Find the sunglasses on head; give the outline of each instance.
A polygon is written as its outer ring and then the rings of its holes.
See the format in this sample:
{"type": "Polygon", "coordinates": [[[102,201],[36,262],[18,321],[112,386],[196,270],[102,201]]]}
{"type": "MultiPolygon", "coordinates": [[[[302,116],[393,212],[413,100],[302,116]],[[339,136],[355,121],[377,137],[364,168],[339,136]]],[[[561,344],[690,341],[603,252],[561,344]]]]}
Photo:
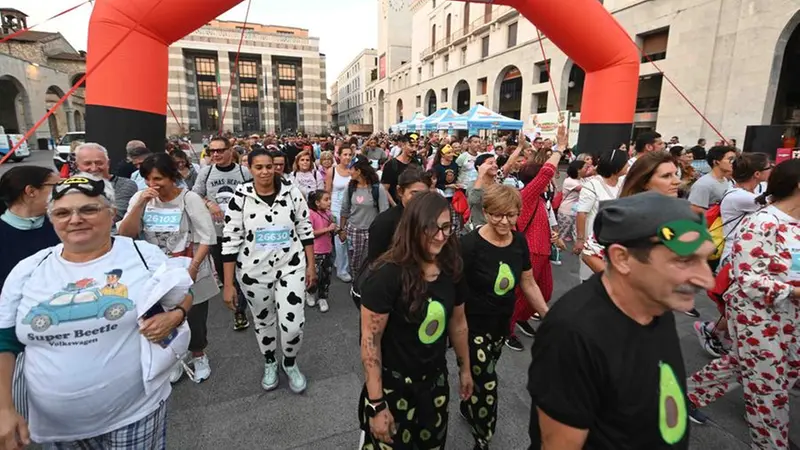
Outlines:
{"type": "Polygon", "coordinates": [[[104,196],[105,188],[105,182],[98,180],[94,180],[83,177],[71,177],[55,184],[52,193],[52,199],[57,200],[63,197],[71,190],[76,190],[87,196],[92,197],[104,196]]]}

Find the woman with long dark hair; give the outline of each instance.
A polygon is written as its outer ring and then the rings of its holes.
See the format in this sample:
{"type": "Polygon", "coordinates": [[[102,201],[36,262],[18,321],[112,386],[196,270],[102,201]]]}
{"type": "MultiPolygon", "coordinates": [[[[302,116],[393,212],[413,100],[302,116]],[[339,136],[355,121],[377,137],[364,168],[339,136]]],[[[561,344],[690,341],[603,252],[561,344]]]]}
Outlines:
{"type": "MultiPolygon", "coordinates": [[[[341,225],[341,212],[343,203],[351,178],[351,172],[349,166],[350,162],[353,157],[353,151],[348,147],[343,146],[337,150],[338,164],[327,169],[326,174],[325,190],[331,193],[331,211],[337,222],[341,225]]],[[[334,239],[334,265],[339,279],[346,283],[352,280],[350,274],[347,250],[346,236],[340,234],[339,237],[334,239]]]]}
{"type": "Polygon", "coordinates": [[[224,283],[223,300],[229,308],[234,309],[237,296],[233,278],[237,278],[255,320],[255,331],[260,350],[265,359],[265,367],[261,385],[264,390],[273,390],[279,384],[277,354],[278,323],[282,331],[280,339],[283,356],[282,367],[289,379],[290,389],[296,393],[304,392],[308,382],[296,363],[296,357],[302,344],[304,320],[305,290],[316,283],[313,228],[310,222],[308,206],[302,193],[279,173],[275,171],[272,154],[264,149],[256,149],[250,155],[250,165],[253,181],[239,185],[230,201],[226,212],[223,236],[224,283]]]}
{"type": "Polygon", "coordinates": [[[342,241],[346,238],[350,272],[351,277],[356,277],[361,270],[367,258],[369,231],[370,226],[378,214],[388,209],[389,205],[387,192],[380,183],[379,179],[368,158],[362,155],[356,155],[348,166],[351,171],[351,179],[344,197],[340,213],[341,218],[339,236],[342,241]]]}
{"type": "Polygon", "coordinates": [[[460,399],[465,400],[472,396],[473,386],[467,337],[467,324],[463,305],[462,262],[457,238],[454,233],[447,200],[435,192],[423,192],[415,196],[407,205],[391,247],[371,266],[372,272],[363,284],[361,316],[361,356],[367,380],[359,398],[359,416],[361,427],[366,433],[363,449],[377,448],[388,449],[444,449],[447,435],[449,390],[446,358],[447,344],[446,333],[455,350],[460,371],[460,399]]]}

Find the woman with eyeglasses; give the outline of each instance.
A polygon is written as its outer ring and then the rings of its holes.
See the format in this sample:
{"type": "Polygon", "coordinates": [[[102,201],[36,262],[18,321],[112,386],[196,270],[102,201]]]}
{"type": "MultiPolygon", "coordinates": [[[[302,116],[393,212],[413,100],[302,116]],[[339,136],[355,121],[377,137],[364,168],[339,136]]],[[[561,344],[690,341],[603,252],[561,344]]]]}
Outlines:
{"type": "Polygon", "coordinates": [[[447,438],[449,391],[446,356],[448,336],[455,350],[459,366],[460,398],[464,401],[472,396],[473,386],[467,338],[467,326],[463,303],[462,262],[451,221],[448,201],[438,194],[428,191],[416,195],[408,204],[400,221],[392,247],[371,265],[371,272],[363,285],[361,310],[361,355],[366,381],[359,399],[359,421],[366,438],[361,449],[444,449],[447,438]]]}
{"type": "Polygon", "coordinates": [[[316,283],[314,235],[306,200],[298,188],[276,171],[271,151],[257,149],[250,154],[250,163],[254,181],[238,186],[226,212],[223,242],[224,278],[223,300],[229,308],[235,309],[237,294],[234,280],[238,280],[239,285],[246,298],[255,321],[255,332],[260,350],[265,360],[264,372],[261,385],[264,390],[274,390],[279,384],[277,353],[278,324],[281,328],[280,342],[283,355],[281,367],[288,377],[290,390],[299,394],[307,388],[307,379],[299,369],[296,358],[302,345],[304,320],[305,290],[316,283]]]}
{"type": "Polygon", "coordinates": [[[679,192],[679,198],[685,198],[688,196],[692,184],[698,179],[700,175],[692,165],[694,158],[693,154],[684,147],[680,145],[675,145],[669,149],[669,152],[675,159],[678,165],[678,175],[681,180],[681,186],[679,192]]]}
{"type": "MultiPolygon", "coordinates": [[[[169,257],[190,257],[189,273],[193,280],[193,305],[187,320],[191,333],[189,348],[193,370],[189,375],[193,382],[200,383],[210,376],[211,370],[208,358],[204,351],[208,344],[207,337],[208,300],[217,295],[220,291],[215,279],[210,258],[210,248],[217,240],[213,221],[201,197],[195,193],[179,187],[180,175],[178,167],[169,155],[162,153],[153,155],[143,161],[139,170],[149,186],[146,190],[137,192],[131,199],[127,214],[117,227],[119,235],[135,238],[142,236],[144,240],[159,247],[169,257]]],[[[183,364],[176,364],[169,381],[177,382],[183,374],[183,364]]]]}
{"type": "Polygon", "coordinates": [[[169,154],[175,162],[179,171],[182,180],[185,184],[186,188],[190,190],[192,189],[197,178],[199,170],[199,166],[191,163],[186,153],[183,150],[177,149],[170,152],[169,154]]]}
{"type": "Polygon", "coordinates": [[[548,310],[545,300],[534,278],[528,245],[524,234],[516,230],[517,222],[522,205],[520,193],[516,188],[496,184],[486,188],[483,197],[483,210],[488,223],[461,238],[461,252],[463,264],[463,277],[468,287],[465,308],[469,332],[470,361],[474,387],[472,397],[460,403],[460,413],[469,423],[476,443],[474,449],[487,449],[495,430],[497,418],[498,396],[497,366],[505,340],[508,335],[515,306],[515,289],[519,288],[530,308],[543,317],[548,310]]]}
{"type": "Polygon", "coordinates": [[[190,332],[184,323],[192,302],[189,272],[180,266],[167,264],[167,256],[157,247],[146,242],[111,235],[114,215],[114,193],[110,182],[81,173],[55,185],[48,206],[48,214],[61,243],[43,250],[21,261],[8,276],[0,298],[0,427],[0,440],[9,448],[26,445],[31,441],[57,448],[166,448],[166,402],[170,392],[169,373],[179,355],[186,351],[190,332]],[[29,414],[28,425],[17,413],[11,403],[11,375],[15,354],[25,350],[24,376],[29,414]],[[170,290],[160,300],[149,295],[152,282],[170,290]]]}

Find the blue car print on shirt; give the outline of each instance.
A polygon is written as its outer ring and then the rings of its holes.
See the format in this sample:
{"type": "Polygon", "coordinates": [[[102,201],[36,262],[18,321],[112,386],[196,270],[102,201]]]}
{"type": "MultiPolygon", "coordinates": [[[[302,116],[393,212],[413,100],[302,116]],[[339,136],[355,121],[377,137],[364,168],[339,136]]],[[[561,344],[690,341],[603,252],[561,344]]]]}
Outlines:
{"type": "Polygon", "coordinates": [[[78,291],[61,291],[55,294],[51,299],[33,307],[23,320],[23,324],[30,325],[34,332],[44,332],[52,325],[72,321],[105,317],[108,321],[116,321],[123,317],[127,312],[135,309],[135,304],[127,298],[115,295],[104,295],[97,287],[78,291]]]}

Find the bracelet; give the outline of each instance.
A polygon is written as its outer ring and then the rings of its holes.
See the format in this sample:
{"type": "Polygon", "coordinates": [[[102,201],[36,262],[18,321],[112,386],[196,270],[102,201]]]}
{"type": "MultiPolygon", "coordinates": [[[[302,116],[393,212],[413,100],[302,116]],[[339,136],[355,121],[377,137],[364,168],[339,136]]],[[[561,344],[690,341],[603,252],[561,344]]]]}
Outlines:
{"type": "Polygon", "coordinates": [[[385,401],[385,397],[381,396],[379,399],[373,400],[368,397],[367,398],[368,402],[371,404],[378,404],[385,401]]]}
{"type": "Polygon", "coordinates": [[[181,306],[179,305],[172,309],[172,311],[173,311],[177,310],[182,312],[183,316],[181,321],[179,325],[183,324],[186,320],[187,316],[187,311],[181,306]]]}

